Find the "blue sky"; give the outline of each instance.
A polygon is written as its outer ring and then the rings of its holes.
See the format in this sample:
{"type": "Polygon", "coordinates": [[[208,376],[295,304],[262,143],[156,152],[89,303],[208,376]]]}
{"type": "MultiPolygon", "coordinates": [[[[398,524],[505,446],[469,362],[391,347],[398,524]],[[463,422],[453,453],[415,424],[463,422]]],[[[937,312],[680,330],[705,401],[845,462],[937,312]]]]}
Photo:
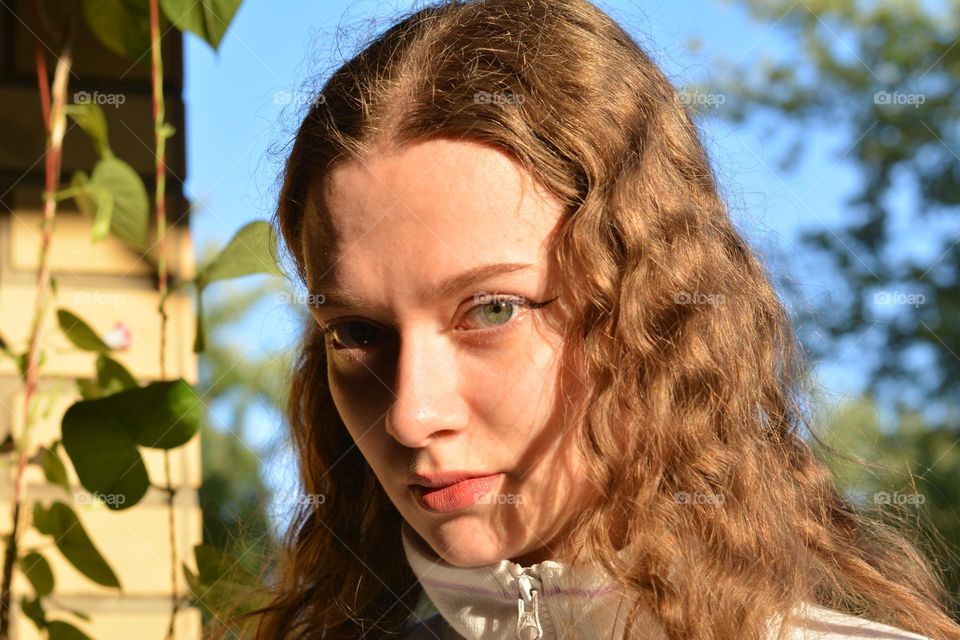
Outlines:
{"type": "MultiPolygon", "coordinates": [[[[339,60],[334,58],[338,41],[342,56],[350,55],[358,37],[372,29],[382,31],[393,17],[413,6],[410,2],[271,2],[267,0],[245,0],[216,53],[190,34],[185,42],[188,168],[187,194],[196,206],[191,222],[196,248],[223,243],[246,222],[272,216],[285,147],[297,127],[295,106],[282,104],[312,78],[322,77],[339,60]]],[[[799,228],[842,219],[844,198],[857,183],[857,174],[836,157],[844,152],[842,131],[826,129],[808,132],[810,147],[796,170],[786,174],[773,167],[778,149],[754,126],[737,127],[710,117],[701,120],[703,134],[737,226],[763,255],[792,255],[791,245],[799,228]]],[[[596,2],[644,45],[678,87],[700,83],[716,85],[738,65],[749,64],[763,57],[789,55],[775,26],[752,22],[742,9],[725,1],[664,1],[652,2],[596,2]]],[[[256,356],[292,346],[298,326],[283,303],[259,305],[229,337],[256,356]]],[[[862,384],[846,353],[819,366],[821,385],[837,400],[858,393],[862,384]]],[[[770,262],[771,269],[788,269],[802,281],[808,300],[830,294],[830,277],[800,263],[770,262]]],[[[282,427],[276,417],[262,411],[255,413],[255,429],[249,436],[253,442],[266,442],[282,427]]],[[[221,287],[214,295],[228,295],[230,288],[252,286],[250,279],[221,287]]],[[[274,481],[284,485],[290,478],[274,477],[274,481]]]]}

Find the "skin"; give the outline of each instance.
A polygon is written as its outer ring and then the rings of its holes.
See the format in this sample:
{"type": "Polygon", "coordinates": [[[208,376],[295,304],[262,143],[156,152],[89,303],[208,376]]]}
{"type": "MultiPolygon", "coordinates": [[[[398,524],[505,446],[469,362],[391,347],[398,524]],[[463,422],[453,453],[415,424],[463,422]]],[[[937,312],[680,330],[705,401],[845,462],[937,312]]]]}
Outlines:
{"type": "Polygon", "coordinates": [[[486,292],[542,303],[556,296],[556,288],[549,278],[547,241],[562,218],[562,203],[537,186],[519,163],[495,147],[472,141],[433,139],[375,155],[366,163],[346,162],[334,168],[323,196],[339,240],[333,269],[307,248],[307,275],[311,293],[320,276],[335,274],[336,286],[362,301],[356,309],[321,303],[310,311],[321,327],[336,327],[326,341],[330,390],[344,424],[398,511],[435,553],[456,567],[482,566],[507,558],[526,566],[547,559],[564,559],[574,547],[566,535],[569,517],[590,495],[573,441],[574,433],[560,398],[582,395],[581,377],[561,364],[561,337],[545,319],[559,303],[535,310],[508,304],[503,308],[477,301],[474,294],[486,292]],[[487,501],[446,515],[423,509],[407,483],[410,472],[464,471],[505,474],[487,501]],[[437,299],[440,282],[477,266],[493,263],[525,263],[532,267],[487,278],[437,299]]]}

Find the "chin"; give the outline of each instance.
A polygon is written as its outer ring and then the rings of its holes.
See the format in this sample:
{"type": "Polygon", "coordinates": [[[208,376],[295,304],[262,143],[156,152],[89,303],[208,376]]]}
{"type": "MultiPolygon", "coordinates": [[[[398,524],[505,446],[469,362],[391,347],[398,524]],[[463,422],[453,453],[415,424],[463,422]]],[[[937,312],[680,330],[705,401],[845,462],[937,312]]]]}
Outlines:
{"type": "Polygon", "coordinates": [[[446,522],[438,523],[422,522],[415,528],[438,556],[451,565],[464,568],[483,566],[497,563],[509,555],[509,550],[505,548],[500,537],[494,534],[489,525],[471,517],[459,517],[446,522]]]}

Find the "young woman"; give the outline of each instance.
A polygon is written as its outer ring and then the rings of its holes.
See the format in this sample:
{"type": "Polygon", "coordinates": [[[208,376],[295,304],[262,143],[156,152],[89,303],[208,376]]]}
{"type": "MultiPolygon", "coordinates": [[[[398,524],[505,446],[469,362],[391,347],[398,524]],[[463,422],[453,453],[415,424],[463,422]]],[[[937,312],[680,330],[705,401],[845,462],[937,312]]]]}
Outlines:
{"type": "Polygon", "coordinates": [[[257,638],[662,638],[677,639],[808,638],[960,638],[943,585],[918,549],[893,529],[872,520],[840,496],[829,473],[804,440],[803,369],[787,315],[754,254],[732,226],[691,117],[662,73],[625,31],[594,6],[582,0],[481,0],[430,5],[391,27],[329,78],[299,129],[286,166],[278,213],[279,229],[313,304],[290,394],[289,414],[305,492],[320,499],[304,501],[274,575],[270,604],[247,616],[257,638]],[[439,613],[420,625],[412,612],[429,600],[439,613]]]}

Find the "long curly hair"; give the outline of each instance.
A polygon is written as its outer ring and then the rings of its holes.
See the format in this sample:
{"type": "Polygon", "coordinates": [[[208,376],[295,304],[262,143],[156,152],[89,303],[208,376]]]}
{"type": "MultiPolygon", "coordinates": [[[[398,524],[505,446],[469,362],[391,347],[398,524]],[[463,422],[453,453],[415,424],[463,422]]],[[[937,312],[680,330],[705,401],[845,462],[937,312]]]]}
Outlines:
{"type": "MultiPolygon", "coordinates": [[[[583,553],[601,563],[632,599],[628,630],[651,607],[671,639],[765,638],[771,617],[789,617],[793,604],[809,601],[939,639],[960,638],[960,629],[948,615],[953,602],[918,542],[840,495],[832,475],[803,435],[809,433],[805,365],[787,314],[756,256],[733,226],[694,123],[678,93],[642,48],[608,15],[584,0],[450,0],[415,10],[377,37],[328,77],[298,129],[285,168],[275,222],[302,282],[306,282],[304,245],[333,264],[336,237],[321,193],[333,166],[412,142],[440,136],[489,143],[507,152],[565,204],[564,218],[551,240],[551,260],[560,274],[565,363],[583,370],[590,389],[575,428],[598,500],[577,514],[574,532],[585,541],[583,553]],[[619,558],[613,531],[625,531],[632,552],[619,558]],[[722,496],[720,505],[683,496],[722,496]]],[[[290,390],[288,415],[304,493],[326,498],[302,503],[271,571],[266,602],[234,619],[257,638],[397,637],[423,593],[401,549],[400,517],[345,428],[327,386],[325,344],[313,320],[307,322],[290,390]]]]}

